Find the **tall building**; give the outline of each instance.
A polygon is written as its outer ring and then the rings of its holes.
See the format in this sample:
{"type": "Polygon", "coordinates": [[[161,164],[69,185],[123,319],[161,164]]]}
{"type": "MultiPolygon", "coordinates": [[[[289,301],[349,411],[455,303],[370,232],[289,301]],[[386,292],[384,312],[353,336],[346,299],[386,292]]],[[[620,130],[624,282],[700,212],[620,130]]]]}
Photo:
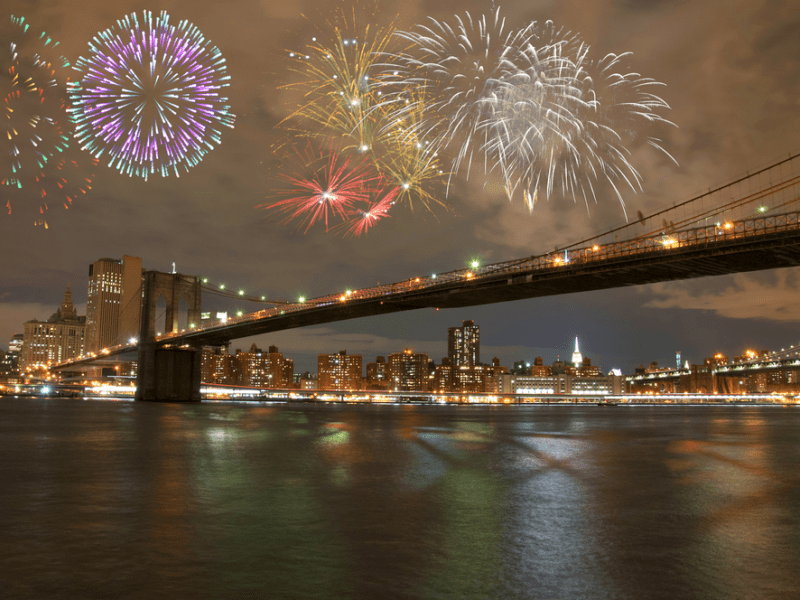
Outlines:
{"type": "Polygon", "coordinates": [[[84,353],[86,318],[78,315],[72,302],[71,291],[68,285],[63,301],[55,313],[45,321],[32,320],[24,324],[23,342],[20,363],[22,369],[36,365],[44,365],[53,364],[76,358],[84,353]]]}
{"type": "Polygon", "coordinates": [[[575,339],[575,349],[572,355],[572,362],[574,367],[581,367],[583,363],[583,358],[579,348],[578,336],[575,339]]]}
{"type": "Polygon", "coordinates": [[[388,356],[389,372],[389,386],[392,391],[427,391],[428,384],[429,362],[428,354],[422,353],[415,353],[410,349],[406,349],[401,353],[393,353],[388,356]]]}
{"type": "Polygon", "coordinates": [[[468,366],[474,366],[480,363],[480,328],[471,320],[464,320],[462,327],[458,327],[448,328],[448,357],[453,367],[468,366]]]}
{"type": "Polygon", "coordinates": [[[139,334],[142,288],[142,273],[141,258],[124,255],[122,260],[103,258],[90,265],[88,282],[86,326],[86,352],[98,352],[104,348],[127,342],[131,338],[136,338],[139,334]]]}
{"type": "Polygon", "coordinates": [[[345,349],[336,354],[318,354],[318,386],[320,390],[337,390],[341,391],[362,389],[363,384],[362,371],[362,355],[347,355],[345,349]]]}

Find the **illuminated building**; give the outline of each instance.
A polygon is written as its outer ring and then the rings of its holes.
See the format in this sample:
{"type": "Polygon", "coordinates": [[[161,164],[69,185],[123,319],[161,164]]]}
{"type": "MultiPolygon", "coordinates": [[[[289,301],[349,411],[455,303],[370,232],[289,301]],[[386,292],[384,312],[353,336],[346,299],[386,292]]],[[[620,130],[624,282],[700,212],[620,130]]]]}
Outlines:
{"type": "Polygon", "coordinates": [[[76,358],[84,353],[86,317],[78,316],[71,299],[71,292],[68,285],[63,301],[56,312],[48,319],[42,322],[35,320],[24,323],[22,351],[20,358],[20,369],[36,365],[46,365],[53,364],[76,358]]]}
{"type": "Polygon", "coordinates": [[[492,391],[496,387],[494,383],[494,369],[490,366],[477,365],[473,366],[461,366],[453,368],[452,383],[452,392],[478,393],[484,393],[488,391],[492,391]],[[489,389],[487,391],[487,382],[489,389]]]}
{"type": "Polygon", "coordinates": [[[4,353],[0,362],[0,377],[9,382],[15,382],[20,372],[20,364],[21,352],[24,341],[24,334],[15,334],[9,342],[8,347],[8,352],[4,353]]]}
{"type": "Polygon", "coordinates": [[[579,348],[578,336],[575,339],[575,349],[572,355],[572,362],[573,366],[577,368],[581,366],[583,362],[583,358],[579,348]]]}
{"type": "Polygon", "coordinates": [[[501,393],[510,393],[540,395],[600,396],[605,395],[622,393],[623,383],[624,378],[620,375],[615,375],[592,377],[576,377],[569,374],[563,373],[561,374],[542,377],[503,375],[499,378],[500,382],[497,390],[501,393]]]}
{"type": "Polygon", "coordinates": [[[452,386],[453,368],[448,358],[442,358],[442,364],[435,367],[433,378],[430,387],[431,391],[439,393],[452,391],[452,386]]]}
{"type": "Polygon", "coordinates": [[[336,354],[318,354],[318,388],[322,390],[352,391],[361,390],[363,385],[362,369],[362,355],[347,355],[347,351],[343,350],[336,354]]]}
{"type": "Polygon", "coordinates": [[[88,279],[85,352],[96,352],[108,347],[127,342],[139,336],[142,288],[142,273],[141,258],[124,256],[122,260],[103,258],[90,265],[88,279]]]}
{"type": "Polygon", "coordinates": [[[429,356],[424,353],[415,353],[410,349],[405,349],[403,353],[391,353],[388,358],[389,372],[389,383],[391,391],[427,391],[429,356]]]}
{"type": "Polygon", "coordinates": [[[542,357],[536,357],[533,366],[530,367],[530,375],[536,377],[546,377],[552,375],[552,368],[549,366],[543,365],[543,361],[542,357]]]}
{"type": "Polygon", "coordinates": [[[453,367],[468,366],[473,366],[480,363],[480,328],[471,320],[464,320],[462,327],[458,327],[448,328],[448,357],[453,367]]]}
{"type": "Polygon", "coordinates": [[[583,357],[582,364],[578,367],[576,375],[578,377],[586,378],[597,377],[601,377],[602,375],[601,369],[599,367],[591,365],[591,361],[589,357],[583,357]]]}
{"type": "Polygon", "coordinates": [[[387,390],[389,386],[389,377],[388,364],[384,356],[377,356],[375,362],[368,363],[366,369],[366,389],[371,390],[387,390]]]}
{"type": "Polygon", "coordinates": [[[239,365],[240,379],[238,383],[246,386],[264,388],[289,388],[294,386],[294,364],[292,360],[284,358],[276,346],[269,346],[268,352],[264,352],[253,344],[246,354],[237,349],[236,354],[239,365]]]}

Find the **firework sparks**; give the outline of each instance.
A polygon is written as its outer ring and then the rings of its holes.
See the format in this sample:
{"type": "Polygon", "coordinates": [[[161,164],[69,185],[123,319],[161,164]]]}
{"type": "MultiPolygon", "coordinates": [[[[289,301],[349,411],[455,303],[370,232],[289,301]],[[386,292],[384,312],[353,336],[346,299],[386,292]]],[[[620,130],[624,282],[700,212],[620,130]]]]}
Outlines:
{"type": "Polygon", "coordinates": [[[365,233],[379,221],[390,216],[389,211],[394,204],[400,192],[400,187],[393,187],[387,192],[376,202],[371,204],[366,209],[358,209],[350,213],[351,218],[349,222],[345,224],[345,235],[360,236],[365,233]]]}
{"type": "Polygon", "coordinates": [[[78,149],[72,143],[72,123],[67,110],[66,95],[58,82],[69,63],[64,57],[57,54],[58,43],[49,38],[46,33],[35,34],[23,17],[11,17],[12,32],[9,44],[3,49],[5,96],[3,105],[7,158],[3,163],[0,175],[0,200],[9,213],[18,212],[19,204],[34,213],[34,224],[47,226],[46,212],[50,206],[61,204],[67,209],[76,197],[87,193],[91,188],[93,169],[87,169],[78,149]]]}
{"type": "Polygon", "coordinates": [[[154,18],[151,12],[145,10],[140,21],[135,13],[118,21],[116,26],[97,34],[89,45],[91,52],[88,58],[80,58],[74,68],[81,74],[81,80],[68,86],[76,122],[76,138],[97,158],[107,153],[110,157],[109,165],[125,173],[144,177],[156,173],[166,177],[171,172],[179,177],[179,165],[187,170],[196,164],[221,141],[221,127],[233,127],[234,115],[230,113],[227,99],[219,94],[229,83],[225,62],[218,48],[206,40],[198,28],[186,21],[171,26],[166,11],[154,18]]]}
{"type": "MultiPolygon", "coordinates": [[[[297,135],[319,138],[339,148],[342,153],[358,161],[368,160],[387,182],[397,188],[395,200],[404,202],[412,208],[419,203],[430,211],[434,205],[444,205],[443,194],[436,194],[445,178],[434,149],[414,131],[424,106],[424,95],[411,91],[396,95],[391,101],[383,102],[384,94],[391,91],[382,80],[376,61],[386,53],[394,33],[394,28],[364,27],[357,36],[355,26],[336,24],[331,27],[334,33],[330,39],[321,32],[304,49],[288,51],[291,68],[300,79],[284,88],[302,92],[302,103],[281,124],[297,135]],[[406,107],[410,98],[416,100],[411,107],[406,107]]],[[[373,213],[367,208],[361,214],[373,213]]]]}
{"type": "Polygon", "coordinates": [[[307,232],[316,222],[324,222],[326,231],[330,229],[330,219],[347,220],[359,204],[369,204],[371,198],[381,187],[381,177],[367,161],[356,162],[344,157],[334,149],[316,150],[309,143],[304,150],[289,153],[289,164],[282,165],[278,178],[284,187],[272,194],[277,200],[270,204],[261,205],[257,208],[275,209],[285,214],[284,224],[298,219],[298,228],[307,232]]]}
{"type": "MultiPolygon", "coordinates": [[[[412,102],[398,112],[417,110],[424,114],[406,133],[429,142],[438,153],[456,146],[452,166],[453,175],[466,163],[468,178],[471,166],[482,156],[485,172],[493,171],[503,178],[509,199],[519,188],[531,210],[541,191],[548,199],[556,188],[566,195],[583,198],[588,207],[589,199],[596,199],[595,185],[599,179],[611,185],[624,209],[624,203],[619,187],[621,182],[635,191],[640,188],[641,178],[628,159],[631,154],[625,145],[639,127],[657,122],[670,123],[657,112],[669,107],[650,90],[659,83],[635,74],[618,74],[622,56],[612,55],[593,63],[588,57],[589,48],[576,35],[554,27],[550,21],[540,28],[535,22],[516,30],[508,27],[497,8],[488,15],[457,17],[455,26],[431,19],[427,25],[397,35],[412,44],[409,50],[387,55],[383,69],[398,89],[420,89],[429,97],[424,103],[412,102]]],[[[648,137],[647,142],[666,154],[657,138],[648,137]]],[[[383,104],[395,101],[402,91],[386,95],[383,104]]]]}

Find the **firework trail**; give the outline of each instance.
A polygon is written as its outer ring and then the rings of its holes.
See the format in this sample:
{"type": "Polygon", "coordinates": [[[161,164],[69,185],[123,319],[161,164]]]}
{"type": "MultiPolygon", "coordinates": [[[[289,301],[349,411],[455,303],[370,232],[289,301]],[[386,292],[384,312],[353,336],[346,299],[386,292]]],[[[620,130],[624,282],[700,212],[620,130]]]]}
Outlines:
{"type": "Polygon", "coordinates": [[[344,158],[335,148],[315,149],[309,142],[303,150],[290,152],[286,161],[281,167],[278,178],[282,186],[271,195],[276,201],[256,207],[277,210],[285,215],[283,223],[299,220],[298,228],[306,232],[318,222],[324,222],[326,231],[331,230],[330,219],[340,219],[345,222],[357,211],[359,205],[370,205],[371,198],[382,191],[382,178],[367,161],[344,158]]]}
{"type": "Polygon", "coordinates": [[[141,19],[134,13],[117,21],[117,25],[97,34],[89,44],[90,56],[79,59],[74,67],[82,79],[68,85],[76,127],[76,138],[96,157],[109,156],[109,164],[121,172],[146,178],[151,174],[179,176],[179,166],[187,170],[200,162],[205,155],[221,142],[221,127],[233,127],[234,117],[222,92],[229,84],[225,61],[217,47],[212,45],[194,25],[185,20],[171,26],[166,11],[154,18],[151,12],[144,11],[141,19]]]}

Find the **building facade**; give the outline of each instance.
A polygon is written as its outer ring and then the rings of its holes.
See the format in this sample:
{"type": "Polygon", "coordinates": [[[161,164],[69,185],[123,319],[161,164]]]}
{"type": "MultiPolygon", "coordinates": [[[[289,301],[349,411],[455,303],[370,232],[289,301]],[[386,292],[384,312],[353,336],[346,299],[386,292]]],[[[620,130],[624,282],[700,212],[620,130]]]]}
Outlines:
{"type": "Polygon", "coordinates": [[[105,348],[127,342],[132,338],[137,338],[139,334],[142,291],[142,272],[141,259],[137,257],[124,256],[122,260],[103,258],[90,265],[89,270],[87,294],[86,336],[85,352],[98,352],[105,348]]]}
{"type": "Polygon", "coordinates": [[[363,386],[363,359],[361,355],[347,355],[345,349],[336,354],[318,354],[318,389],[323,390],[351,391],[361,390],[363,386]]]}
{"type": "Polygon", "coordinates": [[[448,329],[448,357],[453,367],[468,366],[474,366],[480,364],[480,328],[471,320],[464,320],[462,327],[454,327],[448,329]]]}
{"type": "Polygon", "coordinates": [[[76,358],[85,353],[85,340],[86,318],[78,315],[72,302],[71,293],[68,285],[65,295],[64,300],[55,313],[45,321],[32,320],[24,324],[23,340],[20,358],[20,369],[43,365],[50,365],[76,358]]]}
{"type": "Polygon", "coordinates": [[[401,353],[392,353],[388,357],[389,388],[393,391],[428,391],[429,356],[425,353],[416,353],[407,348],[401,353]]]}

